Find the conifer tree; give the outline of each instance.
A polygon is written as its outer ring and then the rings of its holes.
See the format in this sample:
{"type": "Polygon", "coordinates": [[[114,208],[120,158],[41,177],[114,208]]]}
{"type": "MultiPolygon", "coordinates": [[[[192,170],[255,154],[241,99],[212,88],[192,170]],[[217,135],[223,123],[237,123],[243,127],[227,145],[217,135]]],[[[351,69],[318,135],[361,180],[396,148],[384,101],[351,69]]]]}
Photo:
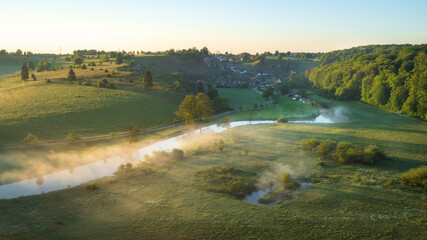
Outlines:
{"type": "Polygon", "coordinates": [[[29,72],[27,67],[26,64],[24,64],[21,69],[21,78],[24,82],[25,84],[26,82],[29,78],[29,72]]]}
{"type": "Polygon", "coordinates": [[[76,80],[76,76],[74,72],[72,67],[71,67],[69,72],[67,80],[70,82],[74,81],[76,80]]]}
{"type": "Polygon", "coordinates": [[[144,87],[147,89],[153,87],[153,81],[152,76],[150,72],[150,71],[147,70],[145,74],[143,79],[144,87]]]}

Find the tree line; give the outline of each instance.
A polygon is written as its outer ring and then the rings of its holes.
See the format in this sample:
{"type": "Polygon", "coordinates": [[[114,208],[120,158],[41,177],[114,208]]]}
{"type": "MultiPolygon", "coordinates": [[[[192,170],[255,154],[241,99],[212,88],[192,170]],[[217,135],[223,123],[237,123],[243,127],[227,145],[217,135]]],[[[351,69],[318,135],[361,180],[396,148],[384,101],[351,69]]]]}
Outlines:
{"type": "Polygon", "coordinates": [[[403,113],[409,116],[426,119],[427,109],[427,45],[385,45],[381,46],[375,45],[361,47],[327,53],[319,57],[323,64],[306,72],[306,76],[321,95],[331,98],[342,100],[352,100],[361,101],[376,107],[403,113]]]}

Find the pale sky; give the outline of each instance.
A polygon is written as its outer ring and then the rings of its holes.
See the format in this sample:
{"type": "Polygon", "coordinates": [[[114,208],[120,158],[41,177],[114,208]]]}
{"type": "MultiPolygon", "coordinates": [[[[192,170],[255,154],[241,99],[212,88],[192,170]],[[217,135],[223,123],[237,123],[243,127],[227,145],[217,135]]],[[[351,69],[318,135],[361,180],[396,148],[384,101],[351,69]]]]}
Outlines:
{"type": "Polygon", "coordinates": [[[0,49],[11,51],[18,49],[40,53],[59,53],[60,49],[65,53],[78,49],[154,51],[160,50],[189,48],[194,46],[198,48],[208,47],[212,53],[217,51],[239,53],[244,51],[254,53],[267,51],[322,52],[370,44],[410,43],[415,44],[427,43],[427,0],[367,0],[355,1],[333,0],[269,0],[257,1],[245,0],[217,0],[213,1],[201,0],[128,0],[54,1],[0,0],[0,49]]]}

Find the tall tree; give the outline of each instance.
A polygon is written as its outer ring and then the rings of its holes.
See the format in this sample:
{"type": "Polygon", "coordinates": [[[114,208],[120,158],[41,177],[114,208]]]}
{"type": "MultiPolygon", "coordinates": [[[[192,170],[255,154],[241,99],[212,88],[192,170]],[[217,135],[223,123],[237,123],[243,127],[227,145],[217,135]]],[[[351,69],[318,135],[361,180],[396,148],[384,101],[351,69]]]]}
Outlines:
{"type": "Polygon", "coordinates": [[[29,72],[27,67],[26,64],[24,64],[21,69],[21,78],[24,82],[25,84],[26,82],[29,78],[29,72]]]}
{"type": "Polygon", "coordinates": [[[69,72],[67,80],[70,82],[74,81],[76,80],[76,76],[74,72],[72,67],[71,67],[69,72]]]}
{"type": "Polygon", "coordinates": [[[84,61],[82,57],[77,57],[75,58],[74,59],[74,65],[81,65],[83,62],[84,61]]]}
{"type": "Polygon", "coordinates": [[[130,123],[129,126],[129,143],[133,143],[138,141],[138,133],[140,130],[137,124],[135,123],[130,123]]]}
{"type": "Polygon", "coordinates": [[[202,120],[204,120],[212,116],[214,112],[212,108],[212,102],[207,94],[203,93],[198,93],[196,97],[197,109],[197,117],[201,119],[202,120]]]}
{"type": "Polygon", "coordinates": [[[122,64],[123,62],[123,57],[121,53],[119,53],[121,52],[117,53],[116,58],[116,64],[122,64]]]}
{"type": "Polygon", "coordinates": [[[32,71],[33,71],[35,67],[33,62],[31,60],[28,65],[28,69],[32,71]]]}
{"type": "Polygon", "coordinates": [[[186,96],[179,106],[179,109],[175,114],[178,118],[184,120],[186,125],[189,125],[193,123],[195,118],[197,117],[197,104],[196,97],[192,95],[186,95],[186,96]]]}
{"type": "Polygon", "coordinates": [[[102,56],[101,54],[99,58],[101,62],[109,62],[109,58],[107,54],[102,54],[102,56]]]}
{"type": "Polygon", "coordinates": [[[147,89],[153,87],[153,81],[152,76],[150,72],[150,71],[147,70],[144,76],[143,81],[144,87],[147,89]]]}

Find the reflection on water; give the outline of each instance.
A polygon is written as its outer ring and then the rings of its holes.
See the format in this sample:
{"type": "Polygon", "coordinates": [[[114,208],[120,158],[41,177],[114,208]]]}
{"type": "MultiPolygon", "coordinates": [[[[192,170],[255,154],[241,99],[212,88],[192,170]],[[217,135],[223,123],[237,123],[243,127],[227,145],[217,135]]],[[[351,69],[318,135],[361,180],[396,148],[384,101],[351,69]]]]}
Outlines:
{"type": "MultiPolygon", "coordinates": [[[[131,157],[123,157],[118,156],[106,159],[100,159],[100,161],[61,171],[31,179],[12,183],[0,186],[0,199],[7,199],[53,191],[63,189],[70,187],[76,186],[89,181],[107,176],[112,176],[120,164],[128,162],[134,162],[143,161],[145,154],[151,155],[152,151],[157,150],[171,151],[172,149],[180,147],[182,138],[188,135],[184,134],[179,136],[170,138],[140,149],[131,155],[131,157]]],[[[228,128],[224,126],[215,124],[194,131],[193,135],[199,135],[211,133],[220,133],[228,128]]],[[[253,124],[261,124],[276,123],[276,121],[238,121],[229,123],[229,128],[253,124]]]]}

